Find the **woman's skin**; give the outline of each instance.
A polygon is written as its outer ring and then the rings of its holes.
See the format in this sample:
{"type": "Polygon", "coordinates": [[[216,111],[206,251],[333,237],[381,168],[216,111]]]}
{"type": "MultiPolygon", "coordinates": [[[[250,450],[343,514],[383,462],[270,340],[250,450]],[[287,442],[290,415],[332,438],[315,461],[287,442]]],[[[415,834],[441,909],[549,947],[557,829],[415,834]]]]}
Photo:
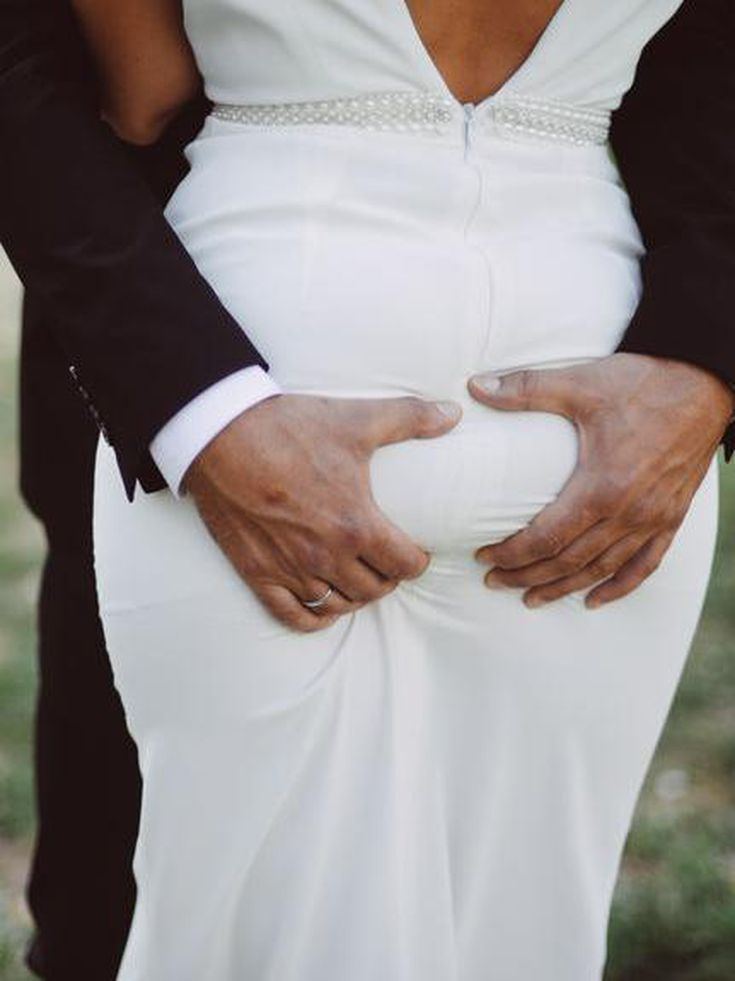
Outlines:
{"type": "MultiPolygon", "coordinates": [[[[134,143],[154,143],[166,124],[196,92],[201,81],[184,31],[180,0],[72,0],[104,79],[104,113],[120,136],[134,143]]],[[[418,34],[455,97],[463,103],[480,101],[495,92],[525,61],[560,5],[560,0],[394,0],[398,5],[405,2],[418,34]]]]}
{"type": "Polygon", "coordinates": [[[131,143],[142,144],[154,143],[174,116],[199,91],[201,80],[184,30],[181,0],[71,0],[72,4],[97,64],[103,87],[102,98],[104,117],[121,137],[131,143]]]}
{"type": "Polygon", "coordinates": [[[406,3],[419,36],[450,90],[461,103],[477,103],[497,91],[528,57],[561,4],[560,0],[447,0],[395,0],[406,3]]]}

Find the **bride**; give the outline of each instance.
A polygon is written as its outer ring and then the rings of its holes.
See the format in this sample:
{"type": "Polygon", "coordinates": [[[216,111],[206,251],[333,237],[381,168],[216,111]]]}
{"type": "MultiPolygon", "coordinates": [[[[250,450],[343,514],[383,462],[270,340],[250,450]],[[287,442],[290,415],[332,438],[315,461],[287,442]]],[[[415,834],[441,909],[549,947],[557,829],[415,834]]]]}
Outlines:
{"type": "Polygon", "coordinates": [[[129,140],[150,141],[203,80],[214,109],[187,153],[191,169],[168,206],[167,217],[199,268],[263,354],[284,394],[307,412],[310,401],[415,396],[460,405],[463,418],[441,437],[380,447],[369,464],[378,507],[431,555],[426,571],[369,605],[325,620],[325,630],[299,634],[274,618],[235,573],[209,536],[191,498],[163,492],[127,502],[110,449],[101,444],[96,467],[95,546],[100,607],[115,677],[139,751],[145,793],[135,867],[140,897],[119,979],[126,981],[588,981],[602,974],[609,904],[632,811],[687,654],[706,588],[716,527],[716,472],[712,465],[661,567],[636,592],[591,614],[578,595],[530,611],[515,592],[485,589],[476,550],[523,527],[557,495],[575,466],[578,435],[567,419],[546,413],[499,413],[482,405],[471,375],[588,362],[613,352],[639,300],[641,240],[607,142],[610,116],[631,84],[642,47],[678,9],[679,0],[341,0],[296,4],[278,0],[184,0],[184,18],[175,0],[76,0],[107,82],[106,117],[129,140]]]}

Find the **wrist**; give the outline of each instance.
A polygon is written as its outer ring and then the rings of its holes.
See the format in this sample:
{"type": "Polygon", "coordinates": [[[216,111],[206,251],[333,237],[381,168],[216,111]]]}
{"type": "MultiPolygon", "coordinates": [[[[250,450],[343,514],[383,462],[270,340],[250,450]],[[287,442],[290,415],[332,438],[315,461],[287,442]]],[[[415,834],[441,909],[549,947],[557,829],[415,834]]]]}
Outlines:
{"type": "Polygon", "coordinates": [[[178,411],[156,435],[150,446],[151,455],[172,491],[179,494],[184,492],[183,478],[196,456],[236,417],[265,399],[280,392],[279,386],[261,367],[251,366],[225,377],[211,386],[178,411]]]}
{"type": "Polygon", "coordinates": [[[709,369],[691,362],[672,359],[664,359],[666,364],[679,373],[688,376],[697,387],[701,389],[705,397],[712,400],[713,409],[722,416],[726,423],[730,423],[735,415],[735,385],[709,369]]]}
{"type": "Polygon", "coordinates": [[[617,352],[612,356],[617,360],[650,373],[654,379],[658,377],[661,384],[679,390],[680,400],[706,402],[710,411],[723,420],[723,425],[727,424],[735,414],[735,386],[713,371],[696,363],[681,359],[669,358],[634,352],[617,352]]]}

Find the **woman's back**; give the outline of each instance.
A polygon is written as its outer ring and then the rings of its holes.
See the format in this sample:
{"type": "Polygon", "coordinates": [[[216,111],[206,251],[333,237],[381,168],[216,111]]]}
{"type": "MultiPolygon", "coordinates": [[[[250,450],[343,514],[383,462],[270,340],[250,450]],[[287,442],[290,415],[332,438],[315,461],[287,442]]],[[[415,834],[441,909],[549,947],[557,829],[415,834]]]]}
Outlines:
{"type": "MultiPolygon", "coordinates": [[[[287,0],[184,0],[185,24],[203,74],[207,93],[214,101],[259,103],[319,100],[385,90],[423,90],[447,94],[447,84],[429,56],[405,0],[333,0],[295,4],[287,0]]],[[[631,83],[641,48],[682,3],[677,0],[563,0],[529,57],[501,87],[502,94],[537,95],[583,106],[614,109],[631,83]]],[[[539,15],[527,40],[538,34],[543,25],[539,15]]],[[[546,16],[553,11],[554,3],[526,5],[546,8],[546,16]]],[[[418,14],[419,4],[411,5],[418,14]]]]}

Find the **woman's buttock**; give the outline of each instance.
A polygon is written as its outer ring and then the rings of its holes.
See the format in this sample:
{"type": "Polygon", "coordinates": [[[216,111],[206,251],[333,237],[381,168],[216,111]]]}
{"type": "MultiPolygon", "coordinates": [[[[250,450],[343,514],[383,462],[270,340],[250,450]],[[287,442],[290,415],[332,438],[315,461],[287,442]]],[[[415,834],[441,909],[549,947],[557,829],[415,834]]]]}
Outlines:
{"type": "Polygon", "coordinates": [[[401,133],[365,134],[331,126],[248,131],[241,126],[212,119],[189,151],[192,170],[168,207],[168,217],[210,283],[266,359],[284,391],[352,397],[414,396],[461,401],[464,419],[448,437],[389,446],[377,452],[372,465],[374,495],[384,510],[428,549],[471,549],[514,532],[557,495],[575,466],[577,447],[573,426],[552,415],[492,412],[469,399],[466,380],[479,370],[504,371],[527,366],[550,367],[604,356],[614,350],[638,300],[639,237],[614,169],[603,149],[516,145],[495,139],[468,157],[453,142],[401,133]]]}

